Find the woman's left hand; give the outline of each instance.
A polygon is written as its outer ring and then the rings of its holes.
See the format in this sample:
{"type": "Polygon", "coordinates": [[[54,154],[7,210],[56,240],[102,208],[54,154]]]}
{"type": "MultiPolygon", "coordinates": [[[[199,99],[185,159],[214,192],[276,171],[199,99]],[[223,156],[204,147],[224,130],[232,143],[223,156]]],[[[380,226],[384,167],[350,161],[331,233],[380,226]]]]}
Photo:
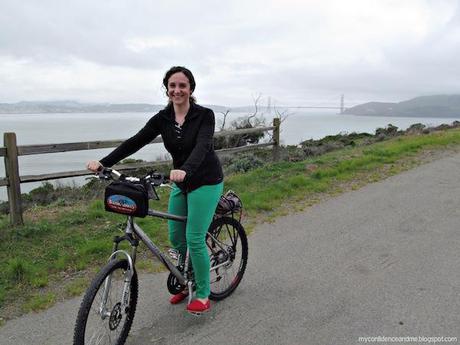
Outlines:
{"type": "Polygon", "coordinates": [[[170,180],[173,182],[183,182],[184,178],[185,180],[186,172],[182,170],[171,170],[170,173],[170,180]]]}

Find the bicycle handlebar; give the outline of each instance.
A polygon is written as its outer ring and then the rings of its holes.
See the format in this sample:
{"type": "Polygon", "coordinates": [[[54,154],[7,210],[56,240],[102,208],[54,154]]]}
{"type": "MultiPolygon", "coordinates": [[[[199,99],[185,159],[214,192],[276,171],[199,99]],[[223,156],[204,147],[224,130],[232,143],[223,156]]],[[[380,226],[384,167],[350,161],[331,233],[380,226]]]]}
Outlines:
{"type": "Polygon", "coordinates": [[[111,168],[101,167],[96,174],[99,179],[106,180],[119,180],[133,182],[141,182],[151,184],[156,187],[171,186],[169,185],[170,181],[169,178],[164,175],[164,174],[153,171],[141,178],[132,176],[127,176],[120,172],[116,170],[111,168]]]}

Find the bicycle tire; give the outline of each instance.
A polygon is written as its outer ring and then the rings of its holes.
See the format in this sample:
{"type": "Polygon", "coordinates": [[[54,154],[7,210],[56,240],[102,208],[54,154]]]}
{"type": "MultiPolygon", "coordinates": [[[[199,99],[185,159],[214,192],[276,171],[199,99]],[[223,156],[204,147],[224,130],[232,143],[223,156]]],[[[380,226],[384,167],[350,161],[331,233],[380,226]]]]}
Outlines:
{"type": "Polygon", "coordinates": [[[209,298],[216,301],[224,299],[233,293],[240,283],[244,274],[247,265],[248,255],[248,246],[246,233],[242,225],[236,219],[229,217],[222,217],[214,219],[209,228],[206,242],[210,256],[211,268],[229,260],[230,263],[210,272],[211,289],[209,298]],[[220,245],[227,249],[229,256],[221,249],[209,234],[213,235],[216,238],[220,245]]]}
{"type": "Polygon", "coordinates": [[[74,333],[74,345],[85,345],[100,344],[123,345],[125,342],[131,327],[135,314],[138,296],[138,280],[136,271],[134,270],[129,289],[129,307],[123,312],[120,307],[121,305],[121,297],[123,293],[123,279],[128,267],[128,260],[114,260],[105,265],[93,280],[90,286],[87,290],[81,304],[76,321],[74,333]],[[100,315],[97,296],[102,300],[105,279],[111,275],[111,285],[107,302],[110,315],[103,320],[100,315]],[[112,292],[116,292],[115,298],[117,299],[112,300],[112,292]],[[115,343],[111,338],[116,335],[115,343]],[[92,333],[94,328],[97,333],[92,333]],[[102,342],[102,340],[108,340],[108,342],[102,342]],[[109,333],[114,330],[113,334],[109,333]],[[96,326],[100,323],[100,327],[96,326]]]}

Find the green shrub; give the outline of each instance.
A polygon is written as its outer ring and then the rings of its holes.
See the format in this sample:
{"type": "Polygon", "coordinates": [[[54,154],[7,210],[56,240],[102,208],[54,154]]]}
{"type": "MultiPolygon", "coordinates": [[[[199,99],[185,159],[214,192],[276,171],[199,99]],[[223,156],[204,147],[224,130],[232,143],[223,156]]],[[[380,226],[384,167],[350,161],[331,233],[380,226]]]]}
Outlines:
{"type": "MultiPolygon", "coordinates": [[[[6,289],[2,289],[4,288],[0,285],[0,307],[2,307],[6,297],[6,289]]],[[[1,327],[1,322],[0,325],[1,327]]]]}
{"type": "Polygon", "coordinates": [[[40,236],[46,235],[51,229],[52,227],[49,223],[45,221],[41,221],[41,222],[25,224],[24,226],[15,228],[15,235],[19,237],[28,238],[36,238],[40,236]]]}
{"type": "Polygon", "coordinates": [[[7,279],[11,282],[16,283],[24,283],[29,280],[33,270],[30,263],[25,260],[21,258],[14,258],[7,261],[6,274],[7,279]]]}
{"type": "Polygon", "coordinates": [[[387,136],[391,137],[396,135],[397,133],[398,135],[398,127],[391,124],[389,124],[384,128],[377,128],[375,132],[375,135],[379,137],[387,137],[387,136]]]}
{"type": "Polygon", "coordinates": [[[49,280],[47,275],[42,275],[38,276],[36,275],[30,278],[30,285],[37,288],[44,287],[48,285],[49,280]]]}
{"type": "Polygon", "coordinates": [[[261,159],[252,154],[247,154],[239,156],[238,156],[234,159],[232,161],[229,165],[226,170],[229,173],[242,173],[262,166],[264,163],[261,159]]]}

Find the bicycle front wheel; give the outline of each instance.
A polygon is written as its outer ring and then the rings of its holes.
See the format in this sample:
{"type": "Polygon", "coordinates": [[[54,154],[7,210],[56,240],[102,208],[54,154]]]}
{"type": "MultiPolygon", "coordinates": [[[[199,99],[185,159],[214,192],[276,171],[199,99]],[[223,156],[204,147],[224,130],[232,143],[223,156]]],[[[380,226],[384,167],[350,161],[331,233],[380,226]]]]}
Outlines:
{"type": "Polygon", "coordinates": [[[115,260],[109,262],[98,274],[93,280],[84,297],[77,317],[74,334],[74,345],[91,345],[100,344],[121,345],[125,343],[132,324],[136,308],[138,293],[138,280],[136,272],[134,271],[130,281],[128,275],[128,260],[115,260]]]}
{"type": "Polygon", "coordinates": [[[228,217],[216,218],[211,224],[206,239],[211,264],[210,281],[210,294],[209,298],[213,300],[221,300],[229,296],[238,286],[242,278],[246,268],[248,256],[248,246],[246,234],[242,225],[235,219],[228,217]]]}

